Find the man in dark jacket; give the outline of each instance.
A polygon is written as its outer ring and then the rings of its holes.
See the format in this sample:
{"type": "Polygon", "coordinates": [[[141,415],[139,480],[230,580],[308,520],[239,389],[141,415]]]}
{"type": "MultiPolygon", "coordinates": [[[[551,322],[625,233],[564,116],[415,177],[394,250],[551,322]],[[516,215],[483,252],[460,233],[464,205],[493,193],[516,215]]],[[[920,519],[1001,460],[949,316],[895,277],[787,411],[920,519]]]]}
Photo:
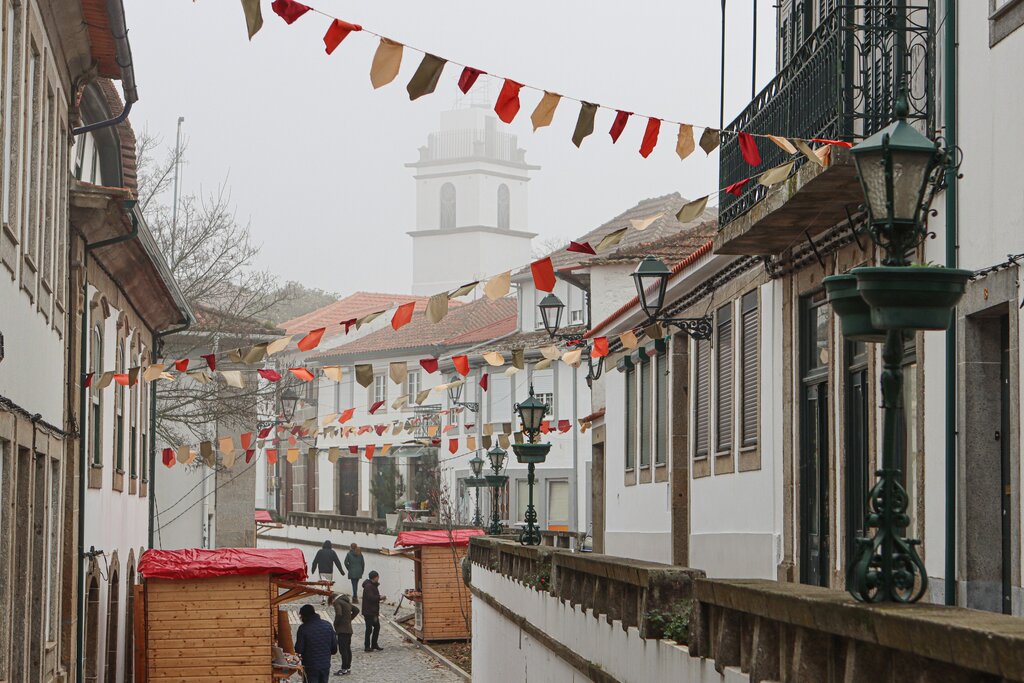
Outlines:
{"type": "Polygon", "coordinates": [[[301,607],[299,612],[302,623],[298,629],[295,644],[295,652],[301,656],[308,683],[329,683],[331,657],[338,651],[338,643],[335,631],[328,622],[320,618],[312,604],[306,604],[301,607]]]}
{"type": "Polygon", "coordinates": [[[334,628],[337,635],[342,662],[341,669],[335,672],[336,675],[346,675],[350,673],[352,659],[351,642],[353,632],[352,619],[359,614],[360,609],[352,604],[347,594],[335,595],[333,601],[333,605],[335,613],[334,620],[334,628]]]}
{"type": "Polygon", "coordinates": [[[358,583],[363,574],[365,566],[363,555],[359,547],[356,543],[352,543],[344,561],[345,568],[348,570],[348,574],[352,584],[352,599],[356,601],[358,592],[358,583]]]}
{"type": "Polygon", "coordinates": [[[362,610],[366,626],[364,648],[366,652],[383,650],[378,644],[380,628],[379,616],[380,612],[380,603],[386,598],[379,593],[379,573],[372,570],[368,575],[368,579],[363,582],[362,610]]]}
{"type": "MultiPolygon", "coordinates": [[[[319,573],[320,580],[331,582],[329,588],[333,589],[333,568],[336,566],[343,577],[346,574],[342,568],[340,560],[337,554],[333,549],[329,540],[325,540],[321,549],[317,551],[311,566],[311,572],[319,573]]],[[[321,604],[327,605],[327,600],[325,596],[321,604]]]]}

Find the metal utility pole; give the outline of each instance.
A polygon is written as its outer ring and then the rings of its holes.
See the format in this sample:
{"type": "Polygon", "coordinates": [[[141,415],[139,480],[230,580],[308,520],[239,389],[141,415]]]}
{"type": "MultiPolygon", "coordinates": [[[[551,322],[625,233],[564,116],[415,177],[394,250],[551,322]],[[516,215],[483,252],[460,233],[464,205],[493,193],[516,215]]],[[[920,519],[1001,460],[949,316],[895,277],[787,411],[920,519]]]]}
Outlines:
{"type": "Polygon", "coordinates": [[[179,116],[177,120],[176,145],[175,150],[174,177],[173,197],[172,220],[172,234],[176,226],[179,198],[179,179],[181,156],[181,131],[182,125],[185,120],[183,116],[179,116]]]}

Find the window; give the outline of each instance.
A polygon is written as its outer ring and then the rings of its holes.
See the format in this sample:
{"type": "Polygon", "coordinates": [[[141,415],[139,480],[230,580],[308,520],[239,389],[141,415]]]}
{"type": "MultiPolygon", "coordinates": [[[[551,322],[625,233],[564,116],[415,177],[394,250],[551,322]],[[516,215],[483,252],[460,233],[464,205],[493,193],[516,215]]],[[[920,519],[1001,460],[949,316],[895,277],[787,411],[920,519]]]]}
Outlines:
{"type": "Polygon", "coordinates": [[[717,320],[716,331],[716,399],[715,442],[716,452],[720,454],[731,452],[733,441],[733,361],[732,302],[718,309],[716,316],[717,320]]]}
{"type": "Polygon", "coordinates": [[[14,74],[13,67],[15,51],[15,33],[21,33],[24,29],[19,25],[21,14],[16,13],[14,2],[7,2],[6,26],[3,33],[4,37],[3,109],[3,172],[2,181],[3,223],[13,228],[12,188],[16,187],[12,173],[12,166],[15,149],[12,143],[15,123],[18,117],[14,117],[14,74]]]}
{"type": "Polygon", "coordinates": [[[740,425],[741,447],[745,448],[758,445],[758,424],[759,352],[758,348],[759,336],[759,324],[758,291],[754,290],[744,295],[741,300],[741,368],[740,425]]]}
{"type": "Polygon", "coordinates": [[[528,482],[525,478],[516,480],[517,492],[517,507],[518,521],[525,521],[525,514],[527,509],[529,497],[528,482]]]}
{"type": "MultiPolygon", "coordinates": [[[[139,413],[139,384],[137,382],[129,388],[130,398],[130,413],[129,474],[131,479],[138,479],[138,449],[139,427],[140,414],[139,413]]],[[[134,362],[134,367],[140,366],[140,358],[136,355],[134,362]]]]}
{"type": "Polygon", "coordinates": [[[35,145],[39,132],[39,128],[36,118],[36,98],[38,90],[37,83],[40,56],[37,47],[32,43],[27,68],[25,111],[25,121],[29,129],[24,138],[24,170],[23,185],[22,238],[25,245],[25,255],[29,261],[30,267],[35,270],[38,259],[38,242],[37,215],[33,193],[36,188],[35,178],[39,161],[35,145]]]}
{"type": "Polygon", "coordinates": [[[574,309],[569,311],[569,323],[575,325],[579,325],[584,323],[583,310],[581,309],[574,309]]]}
{"type": "Polygon", "coordinates": [[[510,194],[508,186],[504,183],[498,186],[497,197],[497,226],[502,229],[510,229],[510,194]]]}
{"type": "Polygon", "coordinates": [[[625,373],[625,414],[626,418],[625,451],[625,466],[627,470],[633,469],[635,462],[636,436],[636,405],[637,399],[635,369],[629,368],[625,373]]]}
{"type": "Polygon", "coordinates": [[[409,400],[410,402],[415,400],[416,396],[421,390],[421,373],[417,370],[413,370],[408,372],[406,380],[406,393],[409,394],[409,400]]]}
{"type": "Polygon", "coordinates": [[[557,529],[567,530],[569,521],[569,483],[565,480],[548,481],[547,518],[547,525],[549,529],[557,529]]]}
{"type": "MultiPolygon", "coordinates": [[[[125,393],[124,386],[118,382],[117,389],[115,411],[115,448],[114,459],[116,472],[123,472],[124,464],[124,436],[125,424],[124,415],[125,393]]],[[[118,344],[117,357],[115,361],[116,373],[125,373],[126,359],[125,343],[122,339],[118,344]]]]}
{"type": "Polygon", "coordinates": [[[60,490],[61,477],[60,462],[55,459],[51,459],[49,496],[50,496],[48,521],[49,525],[49,532],[47,558],[48,566],[48,586],[46,616],[47,622],[47,640],[53,642],[57,641],[59,620],[58,613],[58,607],[61,603],[60,580],[60,525],[59,520],[62,501],[60,490]]]}
{"type": "Polygon", "coordinates": [[[695,344],[695,379],[694,418],[695,442],[694,457],[698,459],[705,458],[709,455],[710,402],[711,370],[710,364],[711,352],[710,342],[706,340],[697,340],[695,344]]]}
{"type": "Polygon", "coordinates": [[[374,380],[372,394],[372,402],[375,403],[382,401],[386,401],[387,394],[386,377],[383,375],[375,375],[374,380]]]}
{"type": "Polygon", "coordinates": [[[535,317],[534,324],[535,329],[540,330],[544,328],[543,319],[539,305],[541,300],[546,296],[546,293],[538,289],[534,288],[534,304],[533,308],[535,317]]]}
{"type": "Polygon", "coordinates": [[[96,386],[103,371],[103,321],[101,320],[93,329],[90,353],[91,361],[91,371],[93,375],[93,381],[91,389],[91,410],[92,462],[93,466],[102,466],[103,462],[102,455],[102,411],[103,391],[96,386]]]}
{"type": "Polygon", "coordinates": [[[75,159],[73,169],[74,177],[79,180],[83,179],[82,174],[84,166],[85,148],[85,143],[89,136],[87,135],[82,135],[77,140],[75,144],[75,159]]]}
{"type": "Polygon", "coordinates": [[[670,437],[668,427],[669,422],[668,415],[671,409],[667,400],[667,387],[669,370],[667,353],[659,353],[653,360],[652,365],[654,373],[655,397],[654,411],[655,421],[655,465],[666,465],[668,446],[670,437]]]}
{"type": "Polygon", "coordinates": [[[639,380],[639,420],[640,444],[639,448],[640,468],[649,467],[651,459],[651,443],[652,439],[651,428],[651,385],[650,381],[651,365],[646,359],[640,365],[637,373],[639,380]]]}
{"type": "Polygon", "coordinates": [[[439,229],[450,229],[456,227],[456,190],[454,184],[447,182],[442,185],[440,192],[440,206],[439,229]]]}
{"type": "Polygon", "coordinates": [[[999,42],[1024,24],[1024,2],[1020,0],[990,0],[989,15],[989,39],[990,47],[999,42]]]}

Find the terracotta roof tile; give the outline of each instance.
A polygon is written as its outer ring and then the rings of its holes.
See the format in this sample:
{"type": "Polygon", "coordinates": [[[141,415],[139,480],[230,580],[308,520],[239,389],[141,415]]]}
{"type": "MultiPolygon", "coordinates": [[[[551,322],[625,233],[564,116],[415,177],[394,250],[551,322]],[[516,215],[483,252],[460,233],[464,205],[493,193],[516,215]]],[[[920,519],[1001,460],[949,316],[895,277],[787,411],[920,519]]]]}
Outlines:
{"type": "MultiPolygon", "coordinates": [[[[327,327],[326,338],[344,332],[344,328],[339,325],[343,321],[361,317],[374,312],[391,308],[415,300],[417,312],[424,310],[429,297],[400,294],[369,292],[356,292],[333,303],[280,324],[290,334],[305,334],[311,330],[323,327],[327,327]]],[[[461,302],[451,301],[450,306],[457,306],[461,302]]]]}
{"type": "Polygon", "coordinates": [[[670,267],[688,257],[717,234],[717,226],[715,222],[705,222],[646,242],[630,244],[606,256],[600,256],[589,261],[587,265],[597,265],[628,262],[637,262],[649,255],[657,257],[670,267]]]}

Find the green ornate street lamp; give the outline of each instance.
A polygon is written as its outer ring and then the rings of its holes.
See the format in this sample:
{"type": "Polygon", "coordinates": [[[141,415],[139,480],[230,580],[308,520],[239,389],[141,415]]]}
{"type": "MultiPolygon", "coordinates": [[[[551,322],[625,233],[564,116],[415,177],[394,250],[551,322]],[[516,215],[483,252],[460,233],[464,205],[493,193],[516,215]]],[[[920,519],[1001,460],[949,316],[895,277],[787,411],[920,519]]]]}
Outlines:
{"type": "Polygon", "coordinates": [[[492,521],[487,533],[493,535],[500,535],[504,530],[502,524],[499,510],[500,490],[508,480],[508,476],[500,473],[504,469],[508,452],[496,445],[487,452],[491,467],[494,473],[486,476],[486,483],[493,488],[492,521]]]}
{"type": "Polygon", "coordinates": [[[527,438],[528,443],[514,443],[513,448],[519,462],[528,465],[528,504],[524,519],[526,526],[520,534],[520,543],[524,545],[540,545],[541,539],[540,530],[537,523],[538,519],[534,504],[535,464],[544,462],[551,447],[551,443],[536,443],[544,417],[550,410],[549,406],[535,397],[532,383],[529,388],[529,398],[515,406],[515,410],[519,415],[523,431],[527,438]]]}
{"type": "Polygon", "coordinates": [[[903,360],[905,335],[921,330],[946,330],[951,324],[955,307],[964,292],[971,271],[911,264],[910,257],[929,236],[926,221],[933,195],[941,188],[942,172],[955,162],[953,155],[917,131],[905,120],[908,110],[905,96],[900,96],[896,108],[897,121],[851,149],[865,195],[870,237],[883,251],[882,266],[853,268],[850,273],[824,278],[829,300],[840,319],[844,337],[862,341],[883,342],[881,384],[883,419],[882,468],[876,472],[877,481],[869,495],[866,528],[875,530],[872,537],[857,539],[857,550],[848,568],[847,589],[857,600],[868,602],[916,602],[927,589],[927,571],[915,548],[920,541],[903,537],[909,522],[907,510],[909,503],[900,468],[903,457],[903,360]]]}
{"type": "Polygon", "coordinates": [[[473,526],[479,528],[483,526],[480,504],[480,489],[487,487],[487,481],[482,475],[484,459],[480,457],[479,450],[469,462],[473,476],[466,479],[466,483],[468,487],[476,489],[474,497],[475,507],[473,522],[473,526]]]}

